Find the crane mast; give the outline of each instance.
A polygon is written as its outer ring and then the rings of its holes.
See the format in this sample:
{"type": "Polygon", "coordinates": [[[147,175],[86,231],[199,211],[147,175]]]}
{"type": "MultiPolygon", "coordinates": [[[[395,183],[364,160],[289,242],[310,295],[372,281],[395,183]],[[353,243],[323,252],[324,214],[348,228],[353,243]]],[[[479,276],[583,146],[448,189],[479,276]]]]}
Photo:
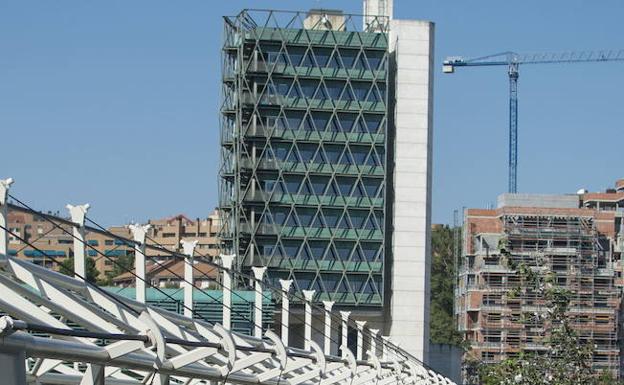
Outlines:
{"type": "Polygon", "coordinates": [[[513,193],[517,193],[517,176],[518,154],[518,106],[517,85],[519,73],[518,72],[518,63],[511,63],[508,70],[510,91],[509,100],[509,149],[508,170],[509,174],[508,179],[508,192],[513,193]]]}
{"type": "Polygon", "coordinates": [[[518,54],[514,52],[507,52],[481,57],[466,59],[462,57],[448,57],[443,63],[443,73],[454,73],[456,67],[489,66],[507,66],[509,81],[509,141],[508,164],[508,192],[517,193],[518,145],[518,90],[519,64],[526,64],[584,63],[591,62],[609,62],[624,61],[624,50],[605,50],[599,51],[564,52],[556,53],[518,54]]]}

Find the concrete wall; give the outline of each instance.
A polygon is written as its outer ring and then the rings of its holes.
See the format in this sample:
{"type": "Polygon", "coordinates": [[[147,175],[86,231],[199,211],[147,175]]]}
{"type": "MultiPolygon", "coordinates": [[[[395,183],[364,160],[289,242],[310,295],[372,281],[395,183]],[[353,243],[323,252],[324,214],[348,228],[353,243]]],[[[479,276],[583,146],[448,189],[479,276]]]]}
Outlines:
{"type": "Polygon", "coordinates": [[[387,302],[386,329],[393,341],[423,361],[427,363],[429,342],[429,303],[431,195],[433,66],[434,26],[430,21],[392,20],[390,27],[390,48],[392,60],[393,87],[390,94],[394,108],[389,127],[390,141],[388,152],[390,157],[391,179],[388,193],[389,203],[388,210],[391,228],[387,251],[391,251],[391,257],[387,264],[387,276],[390,287],[386,287],[387,302]]]}
{"type": "Polygon", "coordinates": [[[463,352],[463,350],[455,346],[440,344],[431,344],[429,352],[429,366],[434,370],[447,377],[459,385],[461,382],[461,359],[463,352]]]}
{"type": "Polygon", "coordinates": [[[515,193],[505,193],[498,196],[497,208],[508,207],[530,207],[553,208],[579,208],[580,200],[579,195],[530,194],[515,193]]]}

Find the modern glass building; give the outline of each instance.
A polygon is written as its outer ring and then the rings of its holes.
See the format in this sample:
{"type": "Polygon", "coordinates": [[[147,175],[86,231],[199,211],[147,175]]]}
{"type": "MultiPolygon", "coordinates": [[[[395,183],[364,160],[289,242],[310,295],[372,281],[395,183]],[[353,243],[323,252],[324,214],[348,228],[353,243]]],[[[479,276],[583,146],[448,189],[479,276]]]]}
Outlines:
{"type": "Polygon", "coordinates": [[[269,280],[292,279],[296,290],[316,289],[316,300],[334,300],[338,305],[380,308],[384,301],[384,259],[386,244],[387,147],[389,66],[387,22],[383,17],[368,17],[362,32],[362,18],[327,10],[313,10],[306,13],[245,10],[236,16],[225,18],[225,42],[223,48],[223,67],[221,133],[220,208],[224,224],[221,236],[225,252],[237,254],[236,264],[244,270],[254,266],[267,266],[269,280]]]}

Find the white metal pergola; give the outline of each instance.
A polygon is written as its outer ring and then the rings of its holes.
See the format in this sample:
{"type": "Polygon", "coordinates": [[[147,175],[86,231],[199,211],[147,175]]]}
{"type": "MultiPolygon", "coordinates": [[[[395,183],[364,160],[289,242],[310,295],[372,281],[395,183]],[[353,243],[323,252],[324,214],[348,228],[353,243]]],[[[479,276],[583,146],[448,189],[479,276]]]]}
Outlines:
{"type": "MultiPolygon", "coordinates": [[[[364,354],[364,322],[357,322],[357,350],[355,354],[347,347],[346,323],[350,314],[342,311],[343,331],[339,357],[330,354],[331,322],[331,302],[325,303],[325,325],[322,348],[313,338],[311,325],[313,292],[302,293],[305,298],[304,349],[288,346],[289,304],[289,281],[282,281],[282,328],[280,336],[269,330],[263,332],[261,323],[263,286],[256,281],[256,311],[254,337],[230,331],[233,275],[231,269],[233,256],[222,256],[223,308],[223,323],[215,324],[192,318],[193,273],[190,267],[184,272],[185,316],[145,304],[145,226],[132,227],[135,247],[136,300],[129,299],[85,282],[85,234],[89,229],[83,224],[88,206],[68,206],[72,218],[76,277],[72,278],[26,261],[9,256],[7,248],[8,235],[20,236],[11,232],[7,221],[9,180],[0,180],[0,311],[8,315],[0,318],[0,381],[6,385],[45,384],[117,385],[136,384],[262,384],[272,385],[453,384],[450,380],[431,370],[386,339],[382,339],[381,349],[377,349],[377,330],[368,330],[370,350],[364,354]]],[[[195,244],[191,241],[184,244],[187,266],[191,266],[195,244]]],[[[254,277],[262,279],[264,268],[254,268],[254,277]]]]}

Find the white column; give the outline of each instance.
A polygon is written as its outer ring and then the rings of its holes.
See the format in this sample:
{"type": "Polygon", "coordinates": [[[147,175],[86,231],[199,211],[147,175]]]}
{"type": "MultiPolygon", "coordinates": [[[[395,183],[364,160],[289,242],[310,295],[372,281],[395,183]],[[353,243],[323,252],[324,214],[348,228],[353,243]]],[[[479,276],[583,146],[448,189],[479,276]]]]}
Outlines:
{"type": "Polygon", "coordinates": [[[76,278],[81,279],[86,277],[85,235],[86,233],[84,225],[85,217],[90,205],[88,204],[73,206],[69,204],[65,206],[69,211],[72,223],[74,223],[73,230],[74,271],[76,278]]]}
{"type": "MultiPolygon", "coordinates": [[[[0,225],[3,227],[8,229],[8,206],[7,204],[9,192],[10,187],[13,182],[13,178],[9,178],[4,180],[0,180],[0,225]]],[[[8,234],[6,230],[0,228],[0,256],[8,256],[8,234]]]]}
{"type": "Polygon", "coordinates": [[[228,330],[231,330],[231,320],[232,298],[232,288],[233,290],[232,281],[232,276],[231,271],[233,262],[235,255],[231,254],[232,255],[222,255],[220,256],[224,270],[223,271],[223,327],[228,330]]]}
{"type": "Polygon", "coordinates": [[[366,323],[366,321],[356,321],[357,333],[357,348],[356,357],[359,361],[363,359],[363,330],[366,323]]]}
{"type": "Polygon", "coordinates": [[[263,297],[263,293],[262,282],[264,275],[266,271],[266,267],[251,267],[255,278],[255,311],[254,322],[255,326],[254,330],[254,334],[256,338],[262,338],[263,297]]]}
{"type": "Polygon", "coordinates": [[[133,236],[134,241],[136,242],[135,247],[135,272],[136,276],[135,289],[135,297],[138,302],[145,303],[146,299],[146,269],[145,246],[145,241],[146,235],[151,226],[148,224],[144,225],[132,224],[128,226],[133,236]]]}
{"type": "Polygon", "coordinates": [[[183,284],[184,292],[184,314],[186,317],[193,318],[193,291],[194,287],[193,268],[193,260],[195,248],[197,244],[197,240],[189,241],[191,240],[182,240],[181,243],[183,249],[183,253],[186,255],[184,263],[184,280],[183,284]]]}
{"type": "Polygon", "coordinates": [[[315,290],[302,290],[305,300],[305,318],[304,333],[305,339],[304,346],[305,350],[311,350],[310,342],[312,338],[312,308],[311,303],[314,297],[315,290]]]}
{"type": "Polygon", "coordinates": [[[394,150],[393,169],[389,179],[393,194],[387,194],[393,207],[387,219],[392,227],[392,266],[388,283],[390,296],[390,316],[384,330],[388,330],[393,341],[401,341],[403,348],[427,364],[429,341],[430,286],[431,240],[431,201],[433,136],[434,24],[426,21],[393,19],[391,23],[389,42],[389,55],[394,58],[391,70],[396,80],[390,85],[389,99],[394,102],[394,128],[394,150]]]}
{"type": "Polygon", "coordinates": [[[351,312],[347,311],[340,311],[340,312],[342,319],[342,334],[341,345],[348,347],[348,320],[351,312]]]}
{"type": "Polygon", "coordinates": [[[325,312],[325,318],[324,341],[324,352],[327,356],[331,354],[331,310],[335,301],[323,301],[325,312]]]}
{"type": "Polygon", "coordinates": [[[288,293],[293,280],[285,280],[279,279],[282,291],[282,320],[281,335],[282,341],[284,345],[288,346],[289,320],[289,302],[288,293]]]}
{"type": "Polygon", "coordinates": [[[369,329],[371,337],[370,344],[370,351],[371,351],[373,355],[377,356],[377,341],[379,330],[380,329],[369,329]]]}

